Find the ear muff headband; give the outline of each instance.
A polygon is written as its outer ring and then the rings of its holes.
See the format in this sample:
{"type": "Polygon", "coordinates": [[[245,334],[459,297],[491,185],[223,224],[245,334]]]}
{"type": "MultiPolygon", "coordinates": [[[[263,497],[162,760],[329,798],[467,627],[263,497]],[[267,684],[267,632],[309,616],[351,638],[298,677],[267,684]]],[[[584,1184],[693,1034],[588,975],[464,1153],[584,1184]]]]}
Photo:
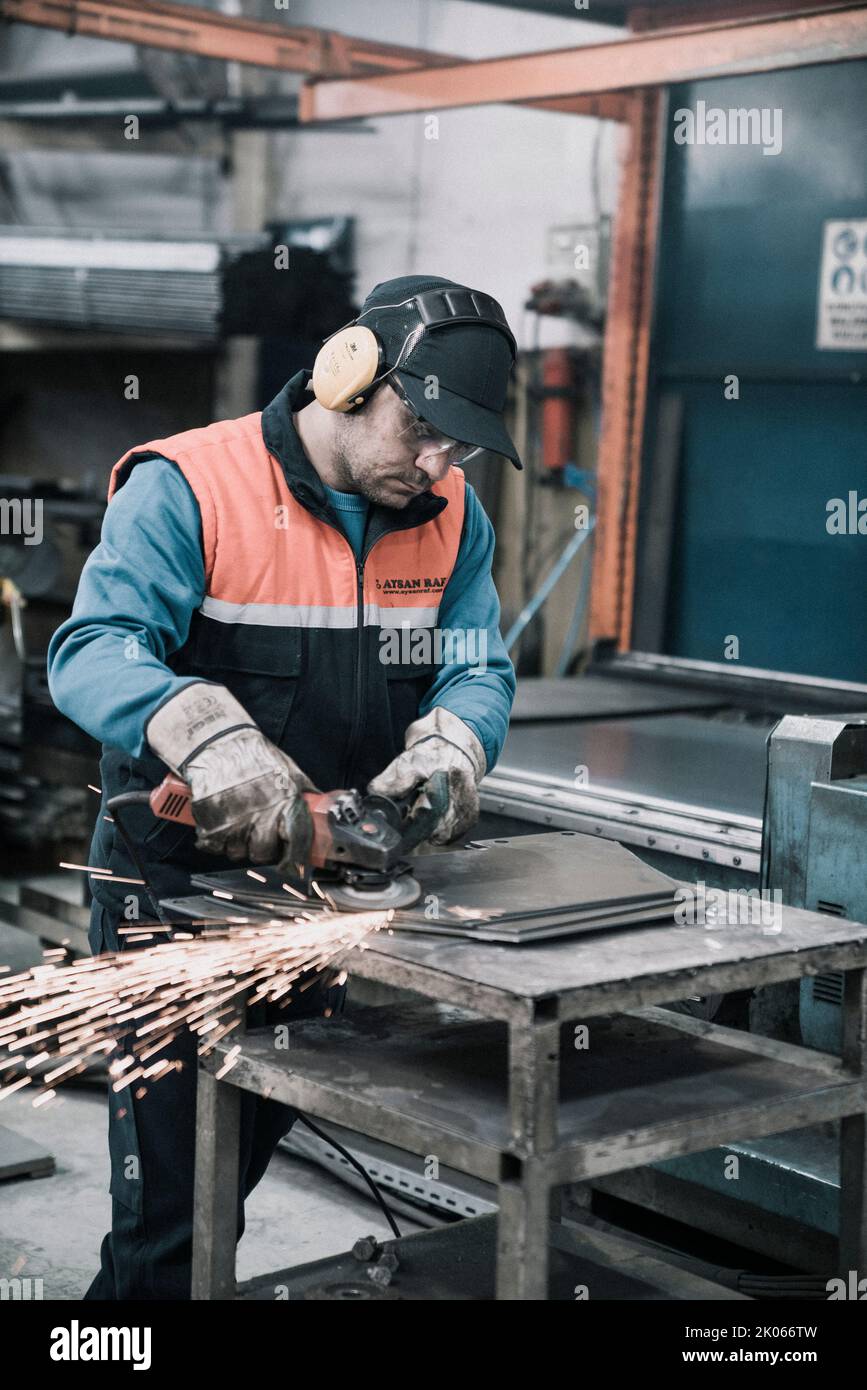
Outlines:
{"type": "Polygon", "coordinates": [[[361,314],[355,322],[339,330],[324,343],[315,360],[311,384],[316,398],[324,408],[345,413],[357,409],[368,399],[384,377],[401,366],[423,335],[438,328],[459,323],[482,323],[499,331],[508,341],[513,361],[517,354],[517,346],[500,305],[488,295],[461,287],[454,287],[445,290],[433,289],[394,305],[377,305],[361,314]],[[360,319],[370,313],[412,306],[418,317],[418,322],[405,338],[393,366],[387,366],[382,341],[373,330],[360,324],[360,319]]]}

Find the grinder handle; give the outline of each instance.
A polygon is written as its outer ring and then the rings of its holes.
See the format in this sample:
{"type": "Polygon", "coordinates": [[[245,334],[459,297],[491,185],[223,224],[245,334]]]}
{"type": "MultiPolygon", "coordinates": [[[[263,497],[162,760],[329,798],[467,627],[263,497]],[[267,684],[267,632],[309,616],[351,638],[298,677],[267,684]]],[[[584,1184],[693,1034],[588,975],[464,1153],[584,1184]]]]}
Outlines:
{"type": "MultiPolygon", "coordinates": [[[[150,807],[155,816],[191,826],[196,824],[192,811],[192,801],[190,787],[181,778],[170,773],[148,796],[150,807]]],[[[311,865],[320,867],[325,864],[330,853],[331,839],[328,829],[328,806],[332,797],[317,791],[302,793],[313,820],[314,832],[310,855],[311,865]]]]}
{"type": "Polygon", "coordinates": [[[194,826],[195,822],[192,811],[192,801],[190,788],[181,778],[173,774],[169,774],[163,780],[149,795],[149,804],[154,815],[160,818],[194,826]]]}
{"type": "MultiPolygon", "coordinates": [[[[180,778],[173,774],[168,774],[159,785],[150,792],[148,799],[153,814],[158,817],[194,826],[195,822],[192,811],[192,800],[189,786],[180,778]]],[[[319,792],[304,792],[303,796],[311,811],[323,800],[323,794],[319,792]]]]}
{"type": "Polygon", "coordinates": [[[436,771],[418,789],[414,798],[413,807],[410,811],[401,843],[402,850],[407,852],[428,839],[447,810],[449,797],[447,774],[443,771],[436,771]]]}

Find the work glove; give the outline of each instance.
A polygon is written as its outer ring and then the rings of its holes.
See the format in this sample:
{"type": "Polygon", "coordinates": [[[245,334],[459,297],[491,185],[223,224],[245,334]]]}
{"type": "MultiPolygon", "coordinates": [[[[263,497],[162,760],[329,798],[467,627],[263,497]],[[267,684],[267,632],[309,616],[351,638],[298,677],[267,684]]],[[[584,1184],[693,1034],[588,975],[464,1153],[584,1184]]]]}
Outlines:
{"type": "Polygon", "coordinates": [[[479,817],[478,786],[486,772],[486,756],[480,740],[464,721],[443,706],[437,706],[429,714],[410,725],[405,734],[405,750],[369,783],[368,791],[395,799],[403,798],[420,788],[419,802],[427,804],[427,797],[435,794],[431,780],[436,773],[444,773],[447,789],[446,806],[429,838],[434,845],[444,845],[467,831],[479,817]]]}
{"type": "Polygon", "coordinates": [[[294,761],[269,741],[229,690],[220,685],[202,682],[188,685],[159,708],[147,723],[146,738],[153,752],[191,787],[192,809],[197,828],[196,847],[237,860],[285,864],[289,868],[306,862],[312,842],[313,823],[302,793],[316,789],[294,761]]]}

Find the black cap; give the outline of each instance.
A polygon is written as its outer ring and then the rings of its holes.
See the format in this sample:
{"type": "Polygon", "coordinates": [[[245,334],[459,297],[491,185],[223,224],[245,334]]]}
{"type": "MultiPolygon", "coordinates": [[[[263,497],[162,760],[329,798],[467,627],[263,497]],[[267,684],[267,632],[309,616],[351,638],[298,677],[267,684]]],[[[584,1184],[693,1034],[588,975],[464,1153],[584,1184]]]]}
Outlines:
{"type": "Polygon", "coordinates": [[[442,277],[417,275],[400,277],[378,284],[365,299],[357,320],[375,331],[383,343],[386,367],[394,367],[404,348],[404,357],[396,374],[405,393],[418,414],[446,436],[508,457],[519,470],[523,466],[502,418],[513,359],[506,333],[484,322],[454,322],[420,333],[404,347],[410,334],[419,329],[420,318],[408,301],[429,290],[453,290],[466,296],[467,288],[442,277]],[[437,393],[434,397],[428,388],[431,377],[437,381],[437,393]]]}

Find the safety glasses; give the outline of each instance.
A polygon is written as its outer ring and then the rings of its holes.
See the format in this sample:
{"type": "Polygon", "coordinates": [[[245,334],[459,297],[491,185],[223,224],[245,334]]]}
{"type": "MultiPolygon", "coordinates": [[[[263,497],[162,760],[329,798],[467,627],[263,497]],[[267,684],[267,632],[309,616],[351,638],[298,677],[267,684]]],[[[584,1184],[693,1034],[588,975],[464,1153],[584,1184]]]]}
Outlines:
{"type": "Polygon", "coordinates": [[[388,383],[402,403],[407,419],[406,426],[398,431],[398,438],[411,443],[417,457],[445,457],[449,464],[461,465],[480,455],[485,451],[482,447],[462,442],[444,435],[420,416],[415,407],[406,395],[396,377],[392,376],[388,383]]]}

